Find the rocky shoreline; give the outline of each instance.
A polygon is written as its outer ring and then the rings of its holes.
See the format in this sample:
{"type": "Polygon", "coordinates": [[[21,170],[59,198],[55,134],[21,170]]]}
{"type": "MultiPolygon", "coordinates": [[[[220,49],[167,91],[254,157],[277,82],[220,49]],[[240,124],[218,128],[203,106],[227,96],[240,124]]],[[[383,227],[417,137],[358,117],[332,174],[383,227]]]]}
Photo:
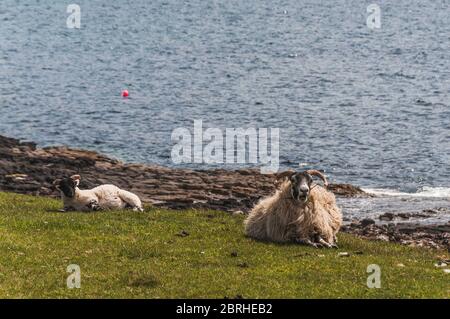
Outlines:
{"type": "Polygon", "coordinates": [[[415,223],[398,223],[376,224],[374,220],[368,219],[363,219],[363,220],[351,223],[343,226],[341,231],[353,234],[366,239],[385,241],[394,242],[406,245],[421,247],[426,247],[444,249],[450,252],[450,224],[434,225],[423,225],[415,223]]]}
{"type": "MultiPolygon", "coordinates": [[[[95,152],[61,147],[37,148],[34,143],[24,142],[14,139],[0,136],[0,190],[26,194],[58,197],[58,192],[52,187],[52,182],[57,178],[67,177],[74,174],[82,175],[81,188],[89,188],[106,183],[111,183],[134,192],[142,198],[143,202],[172,209],[200,208],[213,209],[232,212],[238,210],[246,212],[262,197],[266,196],[274,191],[275,175],[263,175],[256,169],[226,170],[222,169],[200,170],[176,169],[153,165],[123,163],[95,152]]],[[[362,196],[366,195],[360,188],[347,184],[332,184],[329,188],[339,196],[362,196]]]]}
{"type": "MultiPolygon", "coordinates": [[[[16,139],[0,136],[0,191],[56,197],[60,196],[52,185],[53,180],[79,173],[82,177],[81,188],[90,188],[100,184],[111,183],[134,192],[140,196],[144,202],[157,206],[175,209],[195,208],[221,210],[231,212],[248,212],[259,199],[272,193],[275,189],[275,176],[260,174],[258,169],[226,170],[222,169],[200,170],[176,169],[153,165],[137,164],[128,164],[91,151],[59,147],[38,148],[34,142],[22,142],[16,139]]],[[[399,242],[406,244],[449,249],[449,225],[419,226],[405,230],[396,226],[378,225],[374,223],[364,224],[364,220],[346,225],[342,230],[366,238],[399,242]]],[[[329,189],[339,196],[353,197],[358,196],[370,196],[358,187],[348,184],[331,184],[329,189]]]]}

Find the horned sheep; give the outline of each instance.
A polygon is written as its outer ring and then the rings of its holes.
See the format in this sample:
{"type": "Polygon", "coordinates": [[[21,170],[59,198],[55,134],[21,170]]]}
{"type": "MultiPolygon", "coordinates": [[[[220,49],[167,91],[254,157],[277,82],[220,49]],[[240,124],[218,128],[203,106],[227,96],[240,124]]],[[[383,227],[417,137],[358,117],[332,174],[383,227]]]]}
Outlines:
{"type": "Polygon", "coordinates": [[[320,172],[316,170],[309,170],[302,172],[287,171],[278,175],[278,179],[284,180],[275,194],[262,200],[254,207],[245,221],[245,232],[247,236],[260,240],[278,242],[295,242],[316,247],[337,247],[337,240],[336,235],[342,223],[342,215],[340,210],[337,206],[334,194],[327,190],[328,183],[326,177],[320,172]],[[324,186],[313,183],[313,176],[317,176],[323,180],[324,186]]]}

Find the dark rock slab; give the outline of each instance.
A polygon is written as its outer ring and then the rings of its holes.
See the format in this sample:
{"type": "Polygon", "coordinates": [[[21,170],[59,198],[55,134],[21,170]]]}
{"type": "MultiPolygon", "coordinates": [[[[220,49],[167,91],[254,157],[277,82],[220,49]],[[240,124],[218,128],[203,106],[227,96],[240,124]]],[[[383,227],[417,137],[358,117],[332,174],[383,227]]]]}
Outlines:
{"type": "Polygon", "coordinates": [[[361,222],[357,223],[353,223],[343,226],[341,230],[348,233],[354,234],[363,238],[370,239],[395,242],[406,245],[424,247],[444,249],[450,251],[450,224],[424,225],[407,223],[387,224],[378,225],[373,223],[369,224],[361,222]]]}

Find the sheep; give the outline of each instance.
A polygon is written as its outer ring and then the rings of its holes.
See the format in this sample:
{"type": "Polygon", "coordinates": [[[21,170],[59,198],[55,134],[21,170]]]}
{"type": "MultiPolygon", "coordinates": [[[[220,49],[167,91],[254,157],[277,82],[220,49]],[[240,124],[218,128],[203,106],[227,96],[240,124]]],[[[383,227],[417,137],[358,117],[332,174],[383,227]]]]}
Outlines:
{"type": "Polygon", "coordinates": [[[342,223],[342,215],[340,210],[337,206],[334,194],[327,190],[328,183],[326,177],[320,172],[316,170],[308,170],[303,172],[286,171],[278,175],[278,179],[285,179],[275,194],[260,201],[252,210],[244,222],[246,235],[257,240],[280,242],[295,242],[316,247],[338,248],[336,235],[342,223]],[[324,186],[313,184],[313,176],[317,176],[322,179],[324,186]]]}
{"type": "Polygon", "coordinates": [[[102,185],[89,190],[80,190],[78,186],[81,180],[81,175],[74,175],[68,178],[54,180],[53,185],[60,191],[64,206],[64,211],[74,210],[77,211],[90,211],[131,208],[134,211],[143,211],[142,203],[138,196],[130,192],[121,189],[113,185],[102,185]]]}

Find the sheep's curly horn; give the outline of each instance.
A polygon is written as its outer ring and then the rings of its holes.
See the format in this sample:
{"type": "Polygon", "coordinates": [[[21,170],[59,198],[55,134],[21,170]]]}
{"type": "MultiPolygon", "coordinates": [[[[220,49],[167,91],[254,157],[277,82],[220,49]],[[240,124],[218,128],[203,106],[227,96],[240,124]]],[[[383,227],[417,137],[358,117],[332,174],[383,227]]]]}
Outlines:
{"type": "Polygon", "coordinates": [[[306,173],[312,176],[318,176],[323,182],[325,187],[329,186],[328,185],[328,182],[324,174],[321,172],[317,170],[307,170],[306,173]]]}
{"type": "Polygon", "coordinates": [[[289,178],[296,173],[296,172],[292,170],[287,170],[289,171],[286,171],[279,173],[274,176],[276,176],[276,180],[278,181],[283,179],[287,177],[288,178],[289,178]]]}

